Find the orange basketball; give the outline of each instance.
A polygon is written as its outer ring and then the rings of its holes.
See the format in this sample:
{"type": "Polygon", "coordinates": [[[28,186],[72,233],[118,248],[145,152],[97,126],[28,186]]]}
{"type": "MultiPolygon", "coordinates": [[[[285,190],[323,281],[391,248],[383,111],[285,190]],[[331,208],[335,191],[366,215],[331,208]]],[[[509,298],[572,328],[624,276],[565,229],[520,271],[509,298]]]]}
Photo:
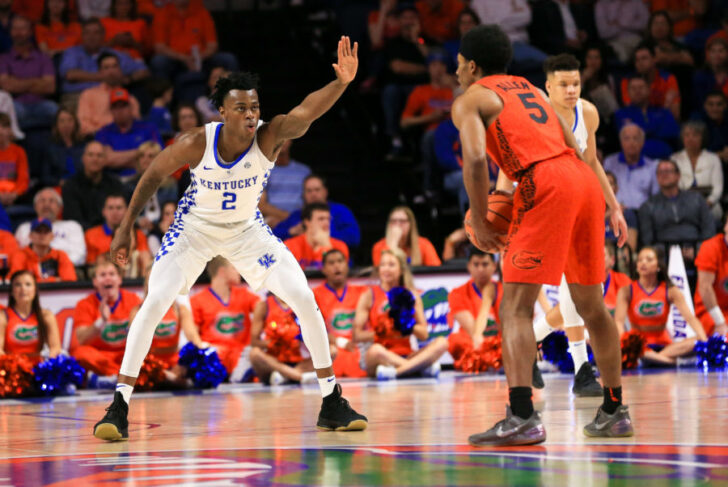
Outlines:
{"type": "MultiPolygon", "coordinates": [[[[488,210],[486,219],[497,228],[496,229],[507,234],[512,220],[513,206],[513,199],[512,195],[501,191],[497,191],[488,196],[488,210]]],[[[468,209],[465,216],[464,225],[468,238],[473,245],[478,246],[473,235],[471,224],[471,216],[470,209],[468,209]]],[[[502,239],[504,245],[506,239],[502,239]]],[[[492,249],[494,252],[498,250],[492,249]]]]}

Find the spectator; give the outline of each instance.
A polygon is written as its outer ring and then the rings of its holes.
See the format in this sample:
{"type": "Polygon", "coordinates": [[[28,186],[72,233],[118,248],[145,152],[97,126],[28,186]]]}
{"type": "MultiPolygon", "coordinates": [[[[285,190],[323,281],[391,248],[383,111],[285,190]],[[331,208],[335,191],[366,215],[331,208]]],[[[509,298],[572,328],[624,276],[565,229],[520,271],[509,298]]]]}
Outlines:
{"type": "Polygon", "coordinates": [[[499,0],[471,0],[470,7],[475,11],[482,22],[490,24],[497,24],[501,27],[511,40],[513,49],[512,68],[517,73],[522,74],[540,72],[543,62],[547,56],[544,52],[529,44],[529,36],[527,28],[532,23],[532,12],[527,0],[513,0],[506,2],[499,0]]]}
{"type": "Polygon", "coordinates": [[[447,41],[443,44],[443,48],[448,52],[453,66],[457,66],[457,55],[459,51],[461,40],[466,33],[481,23],[477,13],[468,7],[467,7],[459,12],[457,23],[458,33],[458,37],[455,39],[447,41]]]}
{"type": "Polygon", "coordinates": [[[222,122],[222,118],[218,110],[209,98],[213,91],[218,80],[219,79],[231,73],[224,68],[225,67],[217,66],[212,68],[208,77],[207,86],[207,94],[198,97],[195,103],[196,108],[202,116],[205,123],[214,121],[218,122],[222,122]]]}
{"type": "Polygon", "coordinates": [[[447,41],[457,38],[457,23],[459,14],[465,6],[461,0],[418,0],[415,4],[418,11],[421,22],[424,35],[440,44],[447,41]]]}
{"type": "MultiPolygon", "coordinates": [[[[623,211],[624,216],[628,226],[628,234],[626,246],[632,250],[636,250],[638,246],[638,236],[639,226],[637,210],[624,207],[624,203],[618,199],[623,211]]],[[[611,211],[608,207],[605,213],[605,241],[615,244],[618,242],[618,238],[614,233],[611,227],[611,211]]],[[[615,175],[610,171],[605,171],[606,176],[612,190],[615,195],[619,195],[619,187],[615,175]]]]}
{"type": "Polygon", "coordinates": [[[5,113],[0,113],[0,204],[6,207],[13,205],[18,197],[22,195],[27,191],[29,184],[28,162],[25,150],[21,147],[15,144],[11,143],[12,131],[10,124],[10,118],[5,113]]]}
{"type": "Polygon", "coordinates": [[[645,132],[638,126],[631,123],[622,127],[619,134],[621,152],[608,156],[604,161],[604,170],[614,173],[619,189],[617,199],[627,208],[636,210],[652,195],[657,193],[659,189],[656,178],[656,170],[657,162],[644,156],[642,152],[645,140],[645,132]]]}
{"type": "Polygon", "coordinates": [[[63,184],[74,175],[83,170],[81,161],[85,145],[80,135],[80,123],[73,112],[61,107],[56,114],[51,133],[51,139],[47,146],[47,153],[40,178],[43,185],[56,186],[63,184]]]}
{"type": "Polygon", "coordinates": [[[172,84],[168,80],[164,79],[154,78],[148,84],[148,89],[153,99],[152,106],[147,114],[146,121],[154,126],[162,137],[166,140],[172,137],[174,134],[172,127],[172,116],[169,107],[172,101],[174,92],[172,84]]]}
{"type": "MultiPolygon", "coordinates": [[[[102,224],[86,230],[85,237],[87,252],[86,264],[93,265],[101,254],[107,254],[110,250],[111,243],[114,233],[121,223],[127,208],[126,201],[122,193],[111,193],[106,196],[102,212],[104,220],[102,224]]],[[[129,260],[131,265],[127,272],[130,277],[140,277],[152,260],[149,250],[146,237],[141,230],[137,229],[135,233],[135,240],[136,248],[132,252],[129,260]]]]}
{"type": "Polygon", "coordinates": [[[146,20],[138,17],[137,0],[111,0],[111,16],[100,19],[105,31],[105,42],[108,46],[125,53],[135,59],[142,59],[149,49],[149,34],[146,20]]]}
{"type": "Polygon", "coordinates": [[[207,69],[216,65],[223,66],[229,71],[237,71],[238,67],[237,59],[232,54],[218,51],[218,42],[214,22],[209,12],[201,4],[185,0],[174,0],[155,14],[152,29],[155,54],[151,61],[151,67],[155,76],[175,80],[177,84],[177,91],[179,99],[190,100],[190,97],[184,96],[184,89],[180,89],[181,83],[185,78],[176,78],[179,74],[189,72],[196,78],[203,67],[207,69]]]}
{"type": "Polygon", "coordinates": [[[18,271],[25,270],[32,272],[38,282],[77,281],[74,265],[64,251],[52,248],[51,243],[54,238],[53,226],[50,220],[43,218],[39,218],[31,221],[29,237],[30,244],[12,254],[10,258],[10,275],[18,271]]]}
{"type": "Polygon", "coordinates": [[[177,201],[168,201],[162,204],[161,216],[158,221],[154,225],[147,236],[147,240],[151,255],[154,256],[158,253],[163,237],[166,233],[173,222],[175,218],[175,214],[177,206],[177,201]]]}
{"type": "MultiPolygon", "coordinates": [[[[53,238],[50,244],[51,248],[63,251],[75,266],[83,266],[86,261],[86,247],[83,229],[78,222],[71,220],[59,220],[63,207],[63,200],[54,188],[46,187],[36,193],[33,200],[34,208],[38,220],[47,220],[52,224],[53,238]]],[[[17,228],[15,236],[20,246],[26,246],[30,244],[30,237],[32,222],[25,222],[17,228]]]]}
{"type": "Polygon", "coordinates": [[[414,285],[412,275],[403,252],[398,249],[384,251],[381,255],[381,263],[376,267],[380,285],[371,287],[363,292],[358,303],[354,321],[354,341],[362,343],[372,343],[365,355],[364,362],[367,374],[380,380],[388,380],[418,372],[426,376],[437,377],[441,369],[438,360],[447,351],[448,343],[444,337],[438,337],[429,342],[425,347],[413,353],[410,342],[410,336],[404,335],[392,326],[392,319],[388,314],[388,292],[395,287],[406,288],[414,297],[414,325],[411,332],[420,342],[428,339],[428,326],[425,318],[422,301],[414,285]]]}
{"type": "MultiPolygon", "coordinates": [[[[679,187],[680,177],[680,170],[676,162],[669,160],[663,160],[658,163],[657,170],[657,176],[660,192],[649,198],[639,209],[640,237],[643,245],[665,244],[665,245],[682,243],[695,244],[703,241],[715,235],[715,222],[704,199],[699,193],[692,191],[681,191],[679,187]]],[[[691,260],[695,255],[685,254],[691,260]]]]}
{"type": "Polygon", "coordinates": [[[649,87],[646,80],[638,75],[630,79],[628,85],[628,94],[631,102],[629,106],[617,110],[615,114],[615,124],[618,129],[627,124],[634,124],[640,127],[645,133],[645,141],[643,153],[646,157],[657,159],[669,157],[677,145],[676,142],[681,129],[669,109],[658,106],[649,106],[650,98],[649,87]]]}
{"type": "Polygon", "coordinates": [[[290,149],[293,140],[289,139],[283,143],[276,161],[275,170],[271,172],[266,187],[259,204],[260,209],[269,224],[272,228],[289,216],[291,212],[302,208],[303,202],[301,188],[306,177],[311,174],[311,169],[306,165],[291,158],[290,149]]]}
{"type": "Polygon", "coordinates": [[[460,263],[465,261],[469,247],[471,247],[465,228],[462,225],[450,233],[444,240],[443,247],[442,261],[446,263],[452,261],[451,263],[457,262],[460,263]]]}
{"type": "MultiPolygon", "coordinates": [[[[642,43],[635,49],[634,56],[634,65],[636,73],[644,77],[648,81],[650,90],[650,105],[660,107],[668,108],[673,114],[676,120],[680,120],[680,107],[681,99],[677,81],[675,76],[665,71],[660,70],[656,65],[655,53],[654,48],[650,44],[642,43]]],[[[622,99],[625,105],[632,104],[627,89],[630,78],[624,78],[621,85],[622,99]]]]}
{"type": "Polygon", "coordinates": [[[720,203],[723,191],[724,177],[720,159],[716,154],[705,150],[706,128],[704,123],[697,121],[683,123],[681,135],[684,149],[672,155],[671,159],[677,163],[681,175],[679,187],[682,191],[696,188],[707,192],[706,200],[716,221],[720,221],[723,213],[720,203]]]}
{"type": "Polygon", "coordinates": [[[728,40],[728,8],[723,8],[722,14],[720,22],[721,26],[721,29],[714,33],[708,38],[706,42],[706,46],[711,43],[714,39],[718,38],[722,38],[728,40]]]}
{"type": "Polygon", "coordinates": [[[400,24],[396,0],[380,0],[379,9],[370,11],[367,19],[370,48],[375,51],[381,50],[389,40],[396,38],[399,34],[400,30],[400,24]]]}
{"type": "Polygon", "coordinates": [[[48,347],[48,357],[53,358],[61,354],[61,340],[55,315],[48,309],[41,308],[37,283],[32,273],[27,271],[19,271],[11,276],[8,306],[0,315],[0,355],[15,354],[23,354],[31,357],[34,362],[39,362],[44,347],[48,347]]]}
{"type": "MultiPolygon", "coordinates": [[[[97,58],[98,72],[101,82],[83,90],[79,99],[77,112],[82,136],[93,136],[99,130],[113,122],[110,99],[112,91],[122,89],[123,74],[120,65],[119,57],[111,52],[102,52],[97,58]]],[[[129,95],[129,102],[134,119],[139,119],[141,115],[138,101],[134,96],[129,95]]]]}
{"type": "Polygon", "coordinates": [[[634,49],[639,44],[649,19],[649,11],[643,0],[597,0],[594,9],[594,16],[599,37],[611,46],[622,64],[628,64],[634,49]]]}
{"type": "MultiPolygon", "coordinates": [[[[355,247],[359,245],[360,239],[360,229],[355,217],[351,211],[346,205],[328,200],[328,191],[323,177],[311,174],[304,179],[303,188],[303,204],[308,205],[314,203],[327,203],[331,213],[331,237],[341,240],[349,247],[355,247]]],[[[288,218],[275,227],[274,234],[283,240],[303,233],[302,216],[302,209],[291,212],[288,218]]]]}
{"type": "Polygon", "coordinates": [[[693,84],[694,106],[699,107],[703,105],[708,94],[713,91],[721,91],[725,94],[728,94],[728,40],[723,38],[715,38],[708,42],[705,49],[705,64],[704,68],[695,72],[693,78],[693,84]]]}
{"type": "Polygon", "coordinates": [[[551,55],[560,54],[566,52],[578,53],[587,37],[586,32],[578,28],[569,6],[569,0],[536,0],[531,2],[532,17],[539,20],[532,22],[529,27],[529,36],[532,45],[551,55]]]}
{"type": "Polygon", "coordinates": [[[682,37],[696,28],[698,24],[698,18],[705,13],[708,2],[704,1],[686,0],[651,0],[650,7],[653,14],[663,10],[674,24],[673,27],[674,35],[678,37],[682,37]]]}
{"type": "Polygon", "coordinates": [[[390,212],[386,229],[385,238],[375,243],[372,249],[372,261],[375,267],[379,265],[382,253],[389,249],[398,248],[405,253],[409,266],[440,266],[441,262],[433,245],[428,239],[419,235],[414,214],[410,208],[403,206],[397,206],[390,212]]]}
{"type": "Polygon", "coordinates": [[[587,48],[584,56],[583,69],[581,73],[582,91],[582,96],[595,105],[599,113],[601,119],[605,121],[609,120],[614,113],[619,107],[615,93],[615,83],[613,78],[607,71],[604,60],[605,56],[601,47],[594,45],[587,48]]]}
{"type": "Polygon", "coordinates": [[[653,11],[649,20],[647,30],[646,41],[652,43],[655,47],[655,52],[656,62],[659,66],[672,71],[682,66],[692,66],[694,62],[691,54],[687,47],[676,41],[673,35],[673,22],[667,11],[663,10],[653,11]]]}
{"type": "Polygon", "coordinates": [[[132,310],[141,304],[141,299],[134,293],[121,288],[122,277],[117,267],[110,261],[101,259],[92,271],[92,280],[94,291],[77,303],[73,315],[73,325],[78,345],[71,349],[71,355],[76,358],[81,365],[89,371],[89,381],[88,386],[92,388],[101,386],[114,387],[123,356],[132,310]]]}
{"type": "Polygon", "coordinates": [[[62,189],[63,201],[65,202],[64,217],[70,220],[74,220],[80,223],[85,230],[103,222],[101,211],[107,194],[121,192],[123,188],[121,183],[117,177],[103,172],[107,156],[105,147],[98,142],[92,141],[85,146],[82,158],[83,169],[66,182],[62,189]]]}
{"type": "Polygon", "coordinates": [[[59,76],[63,81],[61,89],[65,103],[75,107],[78,100],[78,95],[84,90],[104,81],[105,77],[99,72],[98,57],[105,52],[110,52],[116,55],[123,75],[121,84],[125,86],[144,79],[149,76],[149,72],[142,61],[136,60],[125,54],[103,46],[104,32],[103,26],[99,20],[94,18],[82,22],[82,38],[81,45],[67,49],[63,54],[59,69],[59,76]]]}
{"type": "Polygon", "coordinates": [[[36,43],[39,49],[48,56],[52,58],[66,49],[80,44],[81,40],[81,27],[79,23],[70,20],[70,12],[68,0],[46,0],[42,16],[40,22],[35,25],[35,37],[36,43]]]}
{"type": "Polygon", "coordinates": [[[108,158],[105,166],[111,169],[123,179],[128,179],[136,174],[135,166],[138,153],[138,148],[143,142],[150,141],[157,142],[160,146],[164,143],[152,124],[135,119],[128,91],[123,88],[117,88],[112,90],[109,98],[112,112],[113,122],[107,125],[97,132],[95,139],[103,144],[108,149],[108,158]]]}
{"type": "Polygon", "coordinates": [[[0,56],[0,87],[14,96],[15,109],[22,128],[50,127],[58,107],[56,103],[46,98],[55,92],[55,73],[51,59],[34,47],[33,43],[31,22],[26,18],[16,15],[12,20],[10,32],[12,40],[12,48],[9,52],[0,56]]]}
{"type": "Polygon", "coordinates": [[[728,233],[728,222],[723,225],[723,232],[718,234],[702,243],[695,260],[695,265],[698,271],[697,288],[695,295],[695,314],[702,324],[706,334],[710,336],[716,333],[720,335],[726,335],[728,331],[726,324],[726,316],[728,316],[728,289],[725,284],[728,277],[728,241],[726,237],[728,233]]]}
{"type": "MultiPolygon", "coordinates": [[[[204,125],[203,121],[201,116],[193,104],[189,102],[182,102],[177,105],[172,118],[172,127],[175,133],[174,137],[168,140],[167,145],[171,145],[184,133],[196,127],[200,127],[204,125]]],[[[190,180],[189,171],[189,166],[186,165],[179,169],[171,176],[178,181],[178,193],[182,194],[189,184],[190,180]]]]}
{"type": "Polygon", "coordinates": [[[0,229],[0,283],[4,283],[9,271],[9,261],[12,254],[20,248],[13,234],[9,230],[0,229]]]}
{"type": "Polygon", "coordinates": [[[214,346],[222,363],[230,374],[236,375],[239,380],[250,365],[247,359],[250,350],[251,336],[251,315],[260,298],[245,287],[241,286],[241,278],[235,267],[219,255],[207,264],[207,271],[210,281],[210,286],[190,298],[194,320],[199,333],[199,344],[192,340],[200,348],[214,346]],[[246,370],[236,374],[235,369],[239,365],[246,370]]]}
{"type": "Polygon", "coordinates": [[[13,0],[0,0],[0,53],[4,53],[10,50],[12,44],[12,40],[10,36],[10,26],[12,19],[15,15],[12,9],[13,0]]]}
{"type": "Polygon", "coordinates": [[[323,256],[327,251],[334,249],[340,250],[348,260],[349,256],[348,248],[344,242],[331,237],[331,214],[327,204],[318,202],[306,205],[302,211],[303,234],[290,238],[283,242],[287,246],[303,269],[321,269],[323,256]]]}
{"type": "Polygon", "coordinates": [[[728,101],[724,92],[715,90],[711,92],[707,95],[701,111],[694,114],[693,118],[697,120],[702,120],[707,126],[707,134],[706,148],[712,152],[716,153],[724,163],[728,163],[728,115],[727,117],[728,101]]]}

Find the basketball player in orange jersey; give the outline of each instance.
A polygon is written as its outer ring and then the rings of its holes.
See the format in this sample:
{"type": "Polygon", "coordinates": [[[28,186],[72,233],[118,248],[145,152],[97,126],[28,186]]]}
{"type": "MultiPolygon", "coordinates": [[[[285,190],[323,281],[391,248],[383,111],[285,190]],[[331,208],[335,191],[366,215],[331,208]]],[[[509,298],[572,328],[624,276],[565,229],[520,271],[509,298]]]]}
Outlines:
{"type": "MultiPolygon", "coordinates": [[[[558,284],[565,273],[576,308],[589,330],[595,355],[604,384],[604,401],[593,422],[583,429],[588,436],[631,436],[633,430],[627,407],[622,404],[620,343],[616,326],[603,301],[601,285],[604,279],[604,224],[605,202],[601,189],[608,184],[604,172],[585,164],[570,128],[564,124],[543,94],[523,78],[504,75],[513,51],[509,39],[497,24],[473,28],[462,39],[458,59],[457,77],[465,92],[454,102],[452,114],[462,142],[464,183],[469,196],[473,236],[479,247],[487,251],[501,250],[504,235],[486,220],[489,182],[486,153],[498,164],[504,177],[519,183],[514,198],[513,220],[503,252],[504,295],[501,310],[504,364],[509,387],[510,406],[504,419],[485,432],[469,437],[471,445],[482,446],[535,444],[545,440],[546,433],[538,412],[534,411],[531,392],[532,366],[536,351],[532,320],[535,302],[542,284],[558,284]]],[[[610,204],[618,221],[614,228],[624,231],[626,224],[615,199],[610,204]]]]}
{"type": "Polygon", "coordinates": [[[333,364],[334,372],[340,376],[364,377],[366,375],[359,365],[360,361],[360,352],[353,340],[353,326],[356,309],[360,296],[367,287],[348,283],[349,266],[346,258],[340,250],[334,249],[324,253],[322,261],[322,271],[327,281],[313,289],[314,295],[321,311],[326,324],[330,339],[337,348],[337,354],[333,364]]]}
{"type": "Polygon", "coordinates": [[[715,333],[722,335],[728,334],[728,327],[726,323],[726,316],[728,309],[728,218],[723,228],[723,233],[718,234],[702,243],[695,260],[695,265],[698,270],[697,291],[695,295],[695,314],[703,325],[706,334],[711,335],[715,333]]]}

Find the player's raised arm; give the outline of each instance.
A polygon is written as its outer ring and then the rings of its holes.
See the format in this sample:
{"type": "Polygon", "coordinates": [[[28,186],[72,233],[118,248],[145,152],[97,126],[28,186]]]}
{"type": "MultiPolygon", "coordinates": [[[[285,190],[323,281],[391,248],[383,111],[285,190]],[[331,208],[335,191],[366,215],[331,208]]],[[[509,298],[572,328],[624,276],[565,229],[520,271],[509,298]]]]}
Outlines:
{"type": "Polygon", "coordinates": [[[120,226],[115,233],[111,246],[111,260],[121,266],[127,265],[133,238],[133,225],[137,218],[148,201],[155,193],[165,178],[187,164],[196,165],[201,159],[206,145],[205,128],[201,127],[189,131],[181,136],[177,142],[165,149],[157,155],[140,179],[133,193],[129,206],[120,226]]]}
{"type": "Polygon", "coordinates": [[[358,67],[358,43],[355,42],[352,49],[350,39],[343,35],[338,44],[338,58],[337,63],[332,65],[336,74],[336,79],[322,88],[310,94],[297,106],[287,114],[275,116],[268,125],[261,128],[260,142],[262,150],[268,155],[275,156],[280,145],[284,140],[298,138],[305,134],[312,123],[328,111],[341,96],[349,84],[355,77],[358,67]]]}

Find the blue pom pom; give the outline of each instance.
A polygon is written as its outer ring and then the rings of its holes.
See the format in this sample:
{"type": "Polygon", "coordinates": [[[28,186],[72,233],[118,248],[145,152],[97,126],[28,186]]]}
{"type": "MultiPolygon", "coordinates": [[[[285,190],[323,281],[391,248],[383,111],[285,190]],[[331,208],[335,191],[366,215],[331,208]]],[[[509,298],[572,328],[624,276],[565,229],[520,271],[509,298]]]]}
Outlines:
{"type": "Polygon", "coordinates": [[[200,349],[191,343],[188,343],[180,350],[178,363],[183,366],[187,367],[187,377],[192,379],[196,388],[214,388],[224,381],[228,374],[226,369],[220,361],[216,351],[212,348],[200,349]]]}
{"type": "MultiPolygon", "coordinates": [[[[574,373],[574,364],[573,359],[569,351],[569,342],[564,331],[556,331],[549,334],[541,343],[543,358],[557,366],[560,372],[565,373],[574,373]]],[[[587,344],[587,356],[589,361],[593,363],[593,354],[590,346],[587,344]]]]}
{"type": "Polygon", "coordinates": [[[697,341],[694,347],[694,351],[697,356],[696,364],[698,368],[705,370],[725,370],[728,366],[728,338],[718,334],[712,336],[706,341],[697,341]]]}
{"type": "Polygon", "coordinates": [[[36,388],[40,393],[46,395],[73,394],[76,387],[80,387],[84,380],[86,373],[85,369],[72,357],[62,355],[44,361],[36,365],[33,370],[34,377],[36,388]]]}
{"type": "Polygon", "coordinates": [[[412,293],[407,289],[403,287],[393,287],[387,294],[388,300],[390,305],[389,316],[393,319],[394,327],[404,335],[411,334],[416,323],[414,306],[415,304],[415,299],[412,293]]]}

